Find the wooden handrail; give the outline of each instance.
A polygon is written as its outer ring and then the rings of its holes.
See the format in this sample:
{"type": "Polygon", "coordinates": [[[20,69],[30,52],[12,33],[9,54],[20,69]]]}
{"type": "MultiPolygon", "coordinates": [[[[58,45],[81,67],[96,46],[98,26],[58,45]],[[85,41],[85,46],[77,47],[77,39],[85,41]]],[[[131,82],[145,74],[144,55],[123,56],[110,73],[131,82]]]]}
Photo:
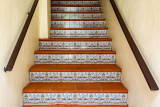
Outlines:
{"type": "Polygon", "coordinates": [[[149,69],[142,56],[135,43],[125,23],[116,5],[114,0],[110,0],[112,6],[117,17],[122,29],[127,40],[134,55],[138,63],[145,78],[147,82],[149,87],[151,88],[149,89],[155,91],[159,90],[159,88],[154,79],[149,69]]]}
{"type": "Polygon", "coordinates": [[[31,21],[36,8],[39,0],[35,0],[32,6],[31,10],[28,14],[28,16],[23,28],[21,32],[17,42],[12,53],[7,65],[4,69],[5,73],[7,71],[12,71],[14,65],[20,50],[25,37],[31,21]]]}

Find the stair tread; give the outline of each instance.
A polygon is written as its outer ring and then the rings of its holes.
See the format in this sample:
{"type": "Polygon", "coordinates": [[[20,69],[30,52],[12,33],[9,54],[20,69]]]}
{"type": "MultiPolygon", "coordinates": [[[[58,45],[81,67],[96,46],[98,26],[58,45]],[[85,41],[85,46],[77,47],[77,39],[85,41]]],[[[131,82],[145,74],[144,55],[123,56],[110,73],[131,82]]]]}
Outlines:
{"type": "Polygon", "coordinates": [[[32,66],[29,71],[32,72],[85,72],[83,71],[88,72],[86,71],[93,72],[108,72],[106,71],[112,72],[116,72],[116,71],[120,72],[122,71],[120,67],[119,67],[115,64],[36,64],[32,66]]]}
{"type": "Polygon", "coordinates": [[[98,11],[94,12],[93,11],[87,12],[75,12],[69,11],[71,12],[65,11],[53,11],[50,13],[72,13],[70,14],[75,13],[79,14],[77,13],[81,14],[85,13],[83,14],[88,13],[90,14],[95,13],[93,14],[98,13],[104,13],[102,11],[98,11]]]}
{"type": "Polygon", "coordinates": [[[76,105],[72,104],[74,105],[66,104],[57,104],[55,105],[25,105],[22,107],[128,107],[128,105],[77,105],[79,104],[76,105]]]}
{"type": "Polygon", "coordinates": [[[116,54],[116,52],[115,51],[103,50],[97,50],[99,51],[95,50],[39,50],[34,52],[36,53],[34,54],[116,54]]]}
{"type": "Polygon", "coordinates": [[[107,82],[109,83],[103,82],[98,82],[90,83],[84,82],[86,83],[77,82],[79,83],[63,82],[65,83],[61,82],[56,82],[54,83],[29,83],[23,90],[24,93],[128,93],[128,91],[124,86],[122,83],[118,82],[107,82]]]}
{"type": "Polygon", "coordinates": [[[51,5],[53,7],[101,7],[101,5],[53,5],[55,4],[51,5]]]}
{"type": "Polygon", "coordinates": [[[112,39],[108,38],[57,38],[51,39],[43,38],[45,39],[41,38],[43,39],[39,39],[39,41],[112,41],[112,39]]]}
{"type": "Polygon", "coordinates": [[[105,21],[105,19],[51,19],[51,21],[105,21]]]}
{"type": "Polygon", "coordinates": [[[108,30],[107,26],[106,28],[50,28],[50,30],[108,30]]]}

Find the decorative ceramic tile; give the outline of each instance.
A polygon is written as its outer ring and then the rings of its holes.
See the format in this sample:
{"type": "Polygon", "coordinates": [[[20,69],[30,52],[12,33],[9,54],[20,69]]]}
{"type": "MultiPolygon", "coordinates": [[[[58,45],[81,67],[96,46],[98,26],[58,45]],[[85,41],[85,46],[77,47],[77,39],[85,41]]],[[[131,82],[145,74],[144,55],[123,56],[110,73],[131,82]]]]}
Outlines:
{"type": "Polygon", "coordinates": [[[51,37],[52,38],[108,38],[108,30],[51,30],[51,35],[50,33],[51,37]]]}
{"type": "Polygon", "coordinates": [[[52,17],[51,15],[52,19],[100,19],[104,18],[103,14],[98,14],[100,13],[96,14],[71,14],[67,13],[69,14],[59,13],[52,13],[52,17]]]}
{"type": "Polygon", "coordinates": [[[109,41],[99,41],[101,42],[97,41],[96,43],[96,41],[92,42],[94,41],[89,41],[85,42],[81,41],[77,42],[79,41],[75,42],[69,42],[57,41],[59,42],[55,41],[41,41],[40,40],[39,45],[40,50],[111,50],[111,43],[113,42],[109,41]]]}
{"type": "Polygon", "coordinates": [[[106,25],[105,21],[52,21],[51,23],[51,27],[54,28],[102,28],[106,27],[106,25]]]}
{"type": "Polygon", "coordinates": [[[51,10],[54,11],[58,11],[63,12],[61,11],[65,12],[63,11],[67,12],[71,11],[72,12],[84,12],[97,11],[101,11],[101,7],[51,7],[51,10]]]}
{"type": "Polygon", "coordinates": [[[120,82],[121,74],[120,72],[30,72],[30,82],[120,82]]]}
{"type": "Polygon", "coordinates": [[[24,100],[24,105],[46,105],[63,104],[72,104],[89,105],[127,105],[127,93],[25,93],[23,94],[24,100]]]}
{"type": "Polygon", "coordinates": [[[115,54],[35,54],[35,64],[115,64],[115,60],[116,58],[115,54]]]}
{"type": "Polygon", "coordinates": [[[52,4],[57,5],[99,5],[99,1],[52,1],[52,4]]]}

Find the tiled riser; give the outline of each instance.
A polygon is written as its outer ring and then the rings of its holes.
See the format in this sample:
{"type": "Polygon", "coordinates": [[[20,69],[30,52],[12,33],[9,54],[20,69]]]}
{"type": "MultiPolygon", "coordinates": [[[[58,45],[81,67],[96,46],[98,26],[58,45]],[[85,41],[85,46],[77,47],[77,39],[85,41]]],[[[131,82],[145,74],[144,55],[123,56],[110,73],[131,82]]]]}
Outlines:
{"type": "Polygon", "coordinates": [[[98,38],[96,37],[101,38],[107,38],[108,36],[108,30],[51,30],[51,38],[98,38]]]}
{"type": "Polygon", "coordinates": [[[30,82],[120,82],[120,77],[121,73],[119,72],[30,72],[30,82]]]}
{"type": "Polygon", "coordinates": [[[102,105],[100,104],[107,105],[127,105],[127,93],[25,93],[23,94],[24,98],[24,105],[45,105],[62,104],[72,104],[89,105],[102,105]]]}
{"type": "Polygon", "coordinates": [[[104,18],[103,15],[104,14],[63,14],[61,13],[57,14],[59,13],[55,13],[53,14],[52,15],[52,19],[100,19],[104,18]]]}
{"type": "Polygon", "coordinates": [[[115,64],[115,60],[116,58],[115,54],[35,54],[35,64],[115,64]]]}
{"type": "Polygon", "coordinates": [[[74,42],[61,42],[63,41],[57,42],[41,41],[40,42],[40,50],[111,50],[111,41],[106,41],[108,42],[103,41],[99,42],[93,41],[95,42],[90,41],[88,42],[78,42],[80,41],[74,42]]]}
{"type": "Polygon", "coordinates": [[[101,7],[52,7],[52,9],[51,7],[52,11],[57,11],[60,12],[58,11],[63,12],[84,12],[97,11],[101,11],[101,7]]]}
{"type": "Polygon", "coordinates": [[[51,23],[51,27],[54,28],[97,28],[97,27],[101,28],[106,27],[106,25],[105,21],[52,21],[51,23]]]}
{"type": "Polygon", "coordinates": [[[52,4],[57,5],[99,5],[99,1],[52,1],[52,4]]]}

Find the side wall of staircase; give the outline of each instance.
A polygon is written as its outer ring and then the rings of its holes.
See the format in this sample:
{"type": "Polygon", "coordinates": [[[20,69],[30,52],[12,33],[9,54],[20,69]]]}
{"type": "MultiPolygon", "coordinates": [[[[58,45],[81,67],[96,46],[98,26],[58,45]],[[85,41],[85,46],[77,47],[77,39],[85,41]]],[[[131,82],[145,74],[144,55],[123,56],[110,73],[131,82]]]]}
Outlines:
{"type": "MultiPolygon", "coordinates": [[[[160,62],[159,64],[160,57],[159,52],[160,54],[160,34],[159,30],[160,26],[160,9],[159,5],[160,1],[156,0],[147,1],[145,0],[115,0],[116,3],[124,20],[134,39],[146,62],[150,69],[152,74],[159,85],[160,87],[160,72],[159,74],[160,66],[160,62]]],[[[114,49],[117,53],[117,63],[123,70],[122,74],[122,78],[123,84],[127,87],[129,91],[128,96],[128,101],[129,107],[160,107],[160,92],[154,92],[150,90],[139,67],[133,54],[128,44],[121,28],[117,19],[110,3],[109,0],[101,0],[101,3],[103,11],[104,12],[108,27],[109,27],[109,36],[110,34],[113,40],[112,43],[113,51],[114,49]]]]}
{"type": "Polygon", "coordinates": [[[23,103],[22,94],[22,90],[29,82],[29,74],[28,69],[33,65],[34,61],[34,51],[38,49],[39,29],[39,6],[36,10],[32,20],[25,39],[22,46],[13,70],[10,72],[6,72],[5,74],[4,70],[3,70],[7,63],[15,44],[28,15],[27,12],[29,12],[34,0],[13,0],[15,1],[7,0],[1,0],[0,3],[0,107],[22,107],[23,103]]]}

